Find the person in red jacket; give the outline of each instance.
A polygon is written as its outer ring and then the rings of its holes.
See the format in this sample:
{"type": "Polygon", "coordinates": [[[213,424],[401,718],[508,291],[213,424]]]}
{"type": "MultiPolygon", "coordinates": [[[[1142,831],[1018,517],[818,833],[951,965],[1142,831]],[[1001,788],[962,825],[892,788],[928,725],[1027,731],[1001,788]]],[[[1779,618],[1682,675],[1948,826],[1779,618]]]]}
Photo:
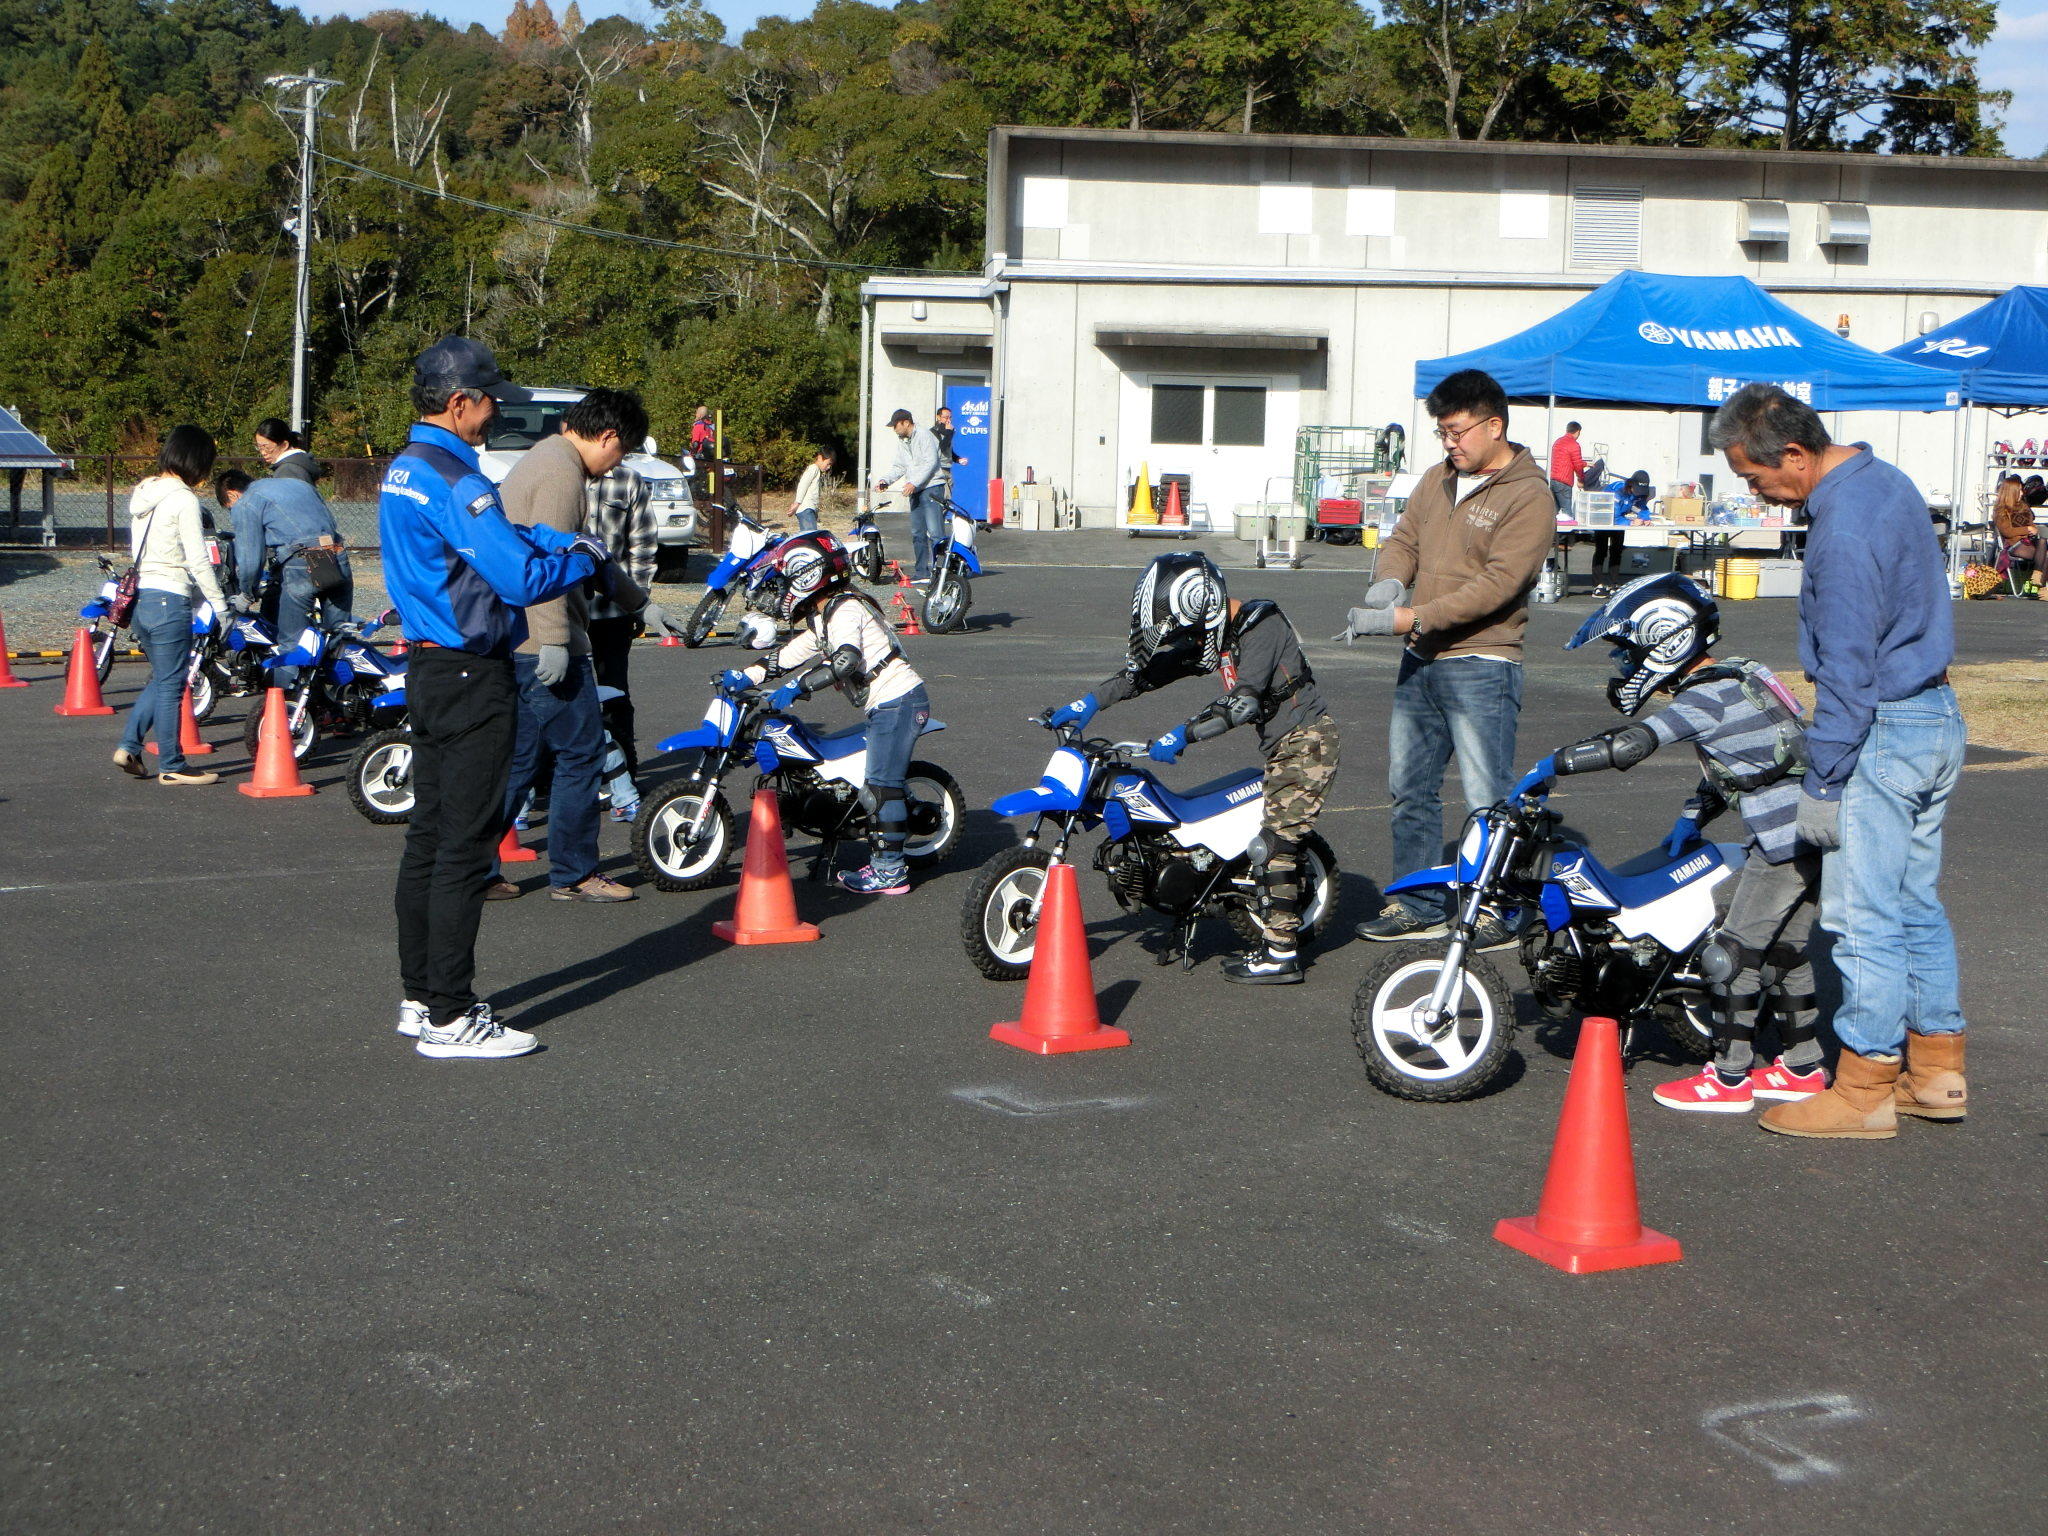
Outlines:
{"type": "Polygon", "coordinates": [[[1559,514],[1565,514],[1571,511],[1573,489],[1578,486],[1587,464],[1579,440],[1582,424],[1571,420],[1566,426],[1564,434],[1557,439],[1550,450],[1549,479],[1559,514]]]}

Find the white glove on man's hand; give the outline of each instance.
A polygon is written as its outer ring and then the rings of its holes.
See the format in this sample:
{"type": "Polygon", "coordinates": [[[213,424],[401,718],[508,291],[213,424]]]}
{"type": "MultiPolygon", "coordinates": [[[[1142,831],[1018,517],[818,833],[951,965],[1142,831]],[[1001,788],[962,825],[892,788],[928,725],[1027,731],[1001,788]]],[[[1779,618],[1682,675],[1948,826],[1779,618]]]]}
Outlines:
{"type": "Polygon", "coordinates": [[[680,634],[659,604],[650,600],[644,605],[639,616],[643,626],[643,632],[658,636],[672,632],[680,634]]]}
{"type": "Polygon", "coordinates": [[[1389,578],[1378,582],[1369,587],[1362,600],[1362,607],[1369,609],[1387,609],[1404,604],[1407,592],[1405,584],[1396,579],[1389,578]]]}
{"type": "Polygon", "coordinates": [[[1347,613],[1347,627],[1342,638],[1349,639],[1356,636],[1395,635],[1395,618],[1396,610],[1392,607],[1353,607],[1347,613]]]}
{"type": "Polygon", "coordinates": [[[565,680],[569,667],[569,652],[567,646],[550,644],[540,648],[535,665],[535,678],[544,685],[551,688],[557,686],[565,680]]]}
{"type": "Polygon", "coordinates": [[[1840,821],[1841,804],[1839,800],[1827,801],[1802,793],[1797,806],[1796,834],[1799,839],[1825,852],[1838,850],[1841,846],[1840,821]]]}

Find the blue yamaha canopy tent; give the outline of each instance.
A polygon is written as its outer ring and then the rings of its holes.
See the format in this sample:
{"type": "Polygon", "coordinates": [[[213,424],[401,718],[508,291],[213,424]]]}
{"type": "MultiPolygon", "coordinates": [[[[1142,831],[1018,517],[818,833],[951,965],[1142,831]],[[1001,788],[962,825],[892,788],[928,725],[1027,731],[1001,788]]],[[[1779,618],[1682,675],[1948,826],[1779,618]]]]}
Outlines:
{"type": "Polygon", "coordinates": [[[1953,409],[1958,403],[1957,383],[1950,373],[1865,350],[1796,312],[1745,277],[1690,277],[1627,271],[1618,275],[1553,318],[1491,346],[1416,364],[1415,393],[1420,398],[1451,372],[1478,367],[1495,377],[1512,398],[1714,407],[1747,382],[1777,383],[1821,411],[1953,409]]]}
{"type": "Polygon", "coordinates": [[[2021,286],[1932,332],[1889,350],[1889,357],[1948,371],[1956,376],[1962,400],[1967,403],[2022,408],[2048,408],[2048,287],[2021,286]]]}

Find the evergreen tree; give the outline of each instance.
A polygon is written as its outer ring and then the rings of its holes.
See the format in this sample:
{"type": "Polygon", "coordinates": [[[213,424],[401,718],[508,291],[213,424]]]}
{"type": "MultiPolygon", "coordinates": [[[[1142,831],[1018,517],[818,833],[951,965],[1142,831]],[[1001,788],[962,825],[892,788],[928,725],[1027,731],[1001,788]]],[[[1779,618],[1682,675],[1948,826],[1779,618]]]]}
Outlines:
{"type": "Polygon", "coordinates": [[[117,96],[107,99],[94,134],[92,149],[85,162],[73,200],[74,237],[81,242],[96,243],[106,238],[129,203],[133,189],[132,170],[134,147],[129,117],[117,96]]]}
{"type": "Polygon", "coordinates": [[[88,40],[76,66],[69,94],[70,101],[85,122],[96,122],[108,101],[120,99],[121,89],[112,54],[101,34],[96,31],[88,40]]]}
{"type": "Polygon", "coordinates": [[[9,285],[19,299],[44,288],[76,269],[72,195],[80,177],[80,162],[69,146],[59,145],[40,162],[23,202],[15,212],[12,252],[8,264],[9,285]]]}

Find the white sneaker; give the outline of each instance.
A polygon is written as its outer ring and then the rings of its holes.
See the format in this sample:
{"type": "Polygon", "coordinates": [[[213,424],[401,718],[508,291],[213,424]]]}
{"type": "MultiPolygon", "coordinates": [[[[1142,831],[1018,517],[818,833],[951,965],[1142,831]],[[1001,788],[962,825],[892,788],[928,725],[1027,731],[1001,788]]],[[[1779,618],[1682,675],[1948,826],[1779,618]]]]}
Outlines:
{"type": "Polygon", "coordinates": [[[439,1058],[497,1058],[517,1056],[535,1050],[540,1042],[531,1034],[507,1029],[495,1021],[488,1003],[476,1003],[459,1019],[445,1026],[438,1026],[427,1020],[421,1027],[416,1048],[420,1055],[439,1058]]]}
{"type": "Polygon", "coordinates": [[[425,1005],[409,1000],[402,1000],[400,1004],[396,1032],[402,1036],[415,1038],[419,1036],[423,1026],[429,1021],[429,1011],[425,1005]]]}

